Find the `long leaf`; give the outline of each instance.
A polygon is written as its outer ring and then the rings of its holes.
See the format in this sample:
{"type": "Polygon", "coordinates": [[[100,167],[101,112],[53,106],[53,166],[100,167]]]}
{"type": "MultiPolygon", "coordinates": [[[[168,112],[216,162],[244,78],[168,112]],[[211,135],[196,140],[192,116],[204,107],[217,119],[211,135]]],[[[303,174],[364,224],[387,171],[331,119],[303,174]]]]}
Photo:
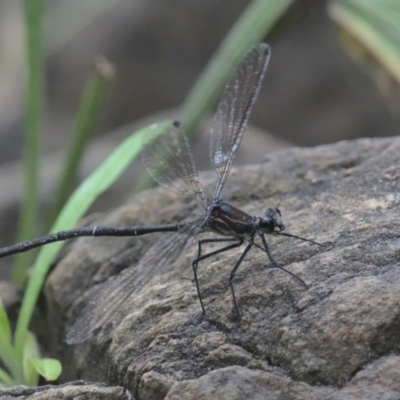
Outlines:
{"type": "Polygon", "coordinates": [[[44,377],[48,381],[53,381],[57,379],[60,375],[62,371],[62,367],[60,362],[58,360],[49,358],[29,358],[28,361],[35,369],[37,373],[44,377]]]}
{"type": "MultiPolygon", "coordinates": [[[[43,99],[43,89],[44,73],[42,51],[42,13],[43,5],[42,0],[26,0],[22,1],[25,19],[27,71],[26,85],[25,106],[25,124],[24,155],[25,177],[23,201],[21,207],[21,212],[18,227],[18,240],[24,240],[33,235],[35,226],[38,207],[38,177],[41,127],[42,123],[41,118],[43,99]]],[[[15,258],[15,265],[13,269],[13,281],[16,285],[21,286],[23,282],[29,259],[29,254],[22,254],[15,258]]]]}
{"type": "Polygon", "coordinates": [[[249,49],[253,45],[263,40],[274,24],[283,16],[287,9],[293,2],[293,0],[253,0],[228,34],[189,94],[182,107],[181,119],[188,137],[189,137],[197,125],[201,117],[210,111],[215,103],[238,62],[249,49]]]}
{"type": "Polygon", "coordinates": [[[15,383],[11,376],[7,373],[4,369],[0,368],[0,390],[3,388],[10,387],[14,385],[15,385],[15,383]]]}
{"type": "Polygon", "coordinates": [[[39,379],[39,374],[34,364],[29,361],[32,359],[40,359],[40,351],[39,346],[35,337],[32,332],[28,332],[25,338],[23,354],[23,370],[24,380],[23,384],[29,386],[37,386],[39,379]]]}
{"type": "Polygon", "coordinates": [[[329,3],[328,9],[330,16],[348,32],[373,55],[398,82],[400,82],[400,1],[386,0],[334,0],[329,3]]]}
{"type": "MultiPolygon", "coordinates": [[[[17,356],[11,340],[11,331],[10,324],[1,299],[0,300],[0,358],[2,362],[8,369],[14,378],[15,380],[19,381],[23,379],[23,374],[19,364],[17,356]]],[[[0,376],[0,380],[2,379],[0,376]]]]}
{"type": "MultiPolygon", "coordinates": [[[[156,124],[142,129],[128,138],[118,146],[108,158],[78,187],[62,210],[51,230],[55,231],[72,228],[88,209],[98,196],[111,186],[115,181],[124,171],[138,154],[141,148],[142,136],[151,132],[152,134],[161,134],[172,122],[163,122],[165,123],[156,124]]],[[[34,265],[33,271],[24,296],[19,317],[17,324],[15,338],[15,345],[20,359],[22,359],[23,349],[28,327],[37,299],[50,266],[63,244],[59,242],[51,244],[41,249],[34,265]]]]}

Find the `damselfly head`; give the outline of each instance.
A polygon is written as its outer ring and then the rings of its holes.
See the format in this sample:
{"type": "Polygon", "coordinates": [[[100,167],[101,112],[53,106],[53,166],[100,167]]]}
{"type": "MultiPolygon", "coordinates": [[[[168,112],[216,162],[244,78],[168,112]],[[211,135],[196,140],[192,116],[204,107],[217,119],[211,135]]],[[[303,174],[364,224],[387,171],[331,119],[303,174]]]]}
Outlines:
{"type": "Polygon", "coordinates": [[[264,216],[259,218],[258,224],[258,228],[260,232],[267,234],[277,234],[285,229],[285,227],[282,220],[281,213],[278,207],[273,208],[269,208],[266,212],[264,216]]]}

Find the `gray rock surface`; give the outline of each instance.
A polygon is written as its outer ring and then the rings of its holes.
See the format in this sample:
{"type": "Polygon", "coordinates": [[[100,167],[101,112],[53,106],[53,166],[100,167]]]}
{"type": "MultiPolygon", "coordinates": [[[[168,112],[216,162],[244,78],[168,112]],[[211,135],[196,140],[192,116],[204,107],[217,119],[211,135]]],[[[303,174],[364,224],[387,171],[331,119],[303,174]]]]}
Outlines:
{"type": "MultiPolygon", "coordinates": [[[[234,282],[241,315],[240,323],[234,319],[228,276],[242,249],[225,253],[199,264],[199,279],[207,315],[201,316],[195,288],[190,280],[180,278],[191,278],[191,261],[198,250],[195,243],[173,262],[168,264],[142,288],[135,301],[127,303],[120,324],[106,326],[98,336],[80,345],[68,346],[63,342],[66,332],[91,294],[103,285],[103,281],[123,268],[132,267],[158,237],[80,239],[71,243],[46,283],[47,323],[54,328],[54,335],[46,339],[49,353],[61,360],[64,366],[63,380],[80,378],[122,385],[140,399],[243,399],[400,399],[400,274],[400,138],[364,139],[313,148],[284,150],[267,156],[264,163],[233,170],[221,197],[252,215],[262,214],[268,207],[280,205],[287,231],[326,244],[324,248],[289,238],[269,238],[269,245],[277,261],[306,282],[308,290],[286,273],[272,268],[265,254],[258,250],[251,250],[238,272],[234,282]],[[134,252],[125,259],[116,255],[131,244],[134,252]]],[[[176,221],[196,212],[195,204],[160,189],[143,192],[129,204],[95,220],[97,224],[122,225],[176,221]]],[[[213,174],[203,172],[201,179],[207,190],[212,190],[213,174]]]]}
{"type": "Polygon", "coordinates": [[[50,400],[105,400],[109,399],[122,400],[131,400],[132,398],[131,394],[125,389],[121,387],[111,387],[101,384],[82,381],[78,381],[63,385],[56,386],[52,385],[48,385],[34,388],[23,386],[17,386],[4,391],[0,390],[0,400],[50,400]]]}

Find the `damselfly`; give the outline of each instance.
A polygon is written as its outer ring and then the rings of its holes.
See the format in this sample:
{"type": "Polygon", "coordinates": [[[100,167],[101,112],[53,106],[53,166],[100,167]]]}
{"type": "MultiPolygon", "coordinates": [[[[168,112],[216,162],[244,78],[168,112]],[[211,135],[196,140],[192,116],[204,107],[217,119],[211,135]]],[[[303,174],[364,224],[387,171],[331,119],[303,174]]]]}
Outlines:
{"type": "Polygon", "coordinates": [[[173,232],[151,247],[135,267],[122,272],[119,276],[106,282],[90,300],[67,335],[67,343],[78,343],[86,340],[94,335],[107,323],[115,319],[124,303],[134,298],[137,292],[166,264],[197,234],[208,231],[218,234],[222,238],[211,238],[199,240],[197,257],[192,261],[193,274],[201,309],[205,311],[197,275],[197,267],[199,262],[221,253],[245,245],[244,250],[231,271],[229,278],[229,283],[236,315],[240,315],[233,284],[235,274],[248,252],[254,246],[265,252],[273,266],[282,270],[293,276],[305,286],[304,281],[275,262],[265,239],[266,234],[292,237],[315,244],[321,245],[311,240],[283,232],[285,228],[278,207],[268,209],[263,216],[252,216],[220,199],[220,195],[230,173],[233,161],[245,131],[250,113],[257,98],[270,57],[270,47],[266,44],[259,44],[251,49],[239,64],[236,71],[224,90],[216,111],[210,137],[210,155],[211,165],[218,175],[211,203],[207,202],[189,146],[181,124],[175,120],[164,133],[156,138],[147,138],[143,153],[143,161],[148,172],[160,185],[178,194],[193,196],[202,214],[192,220],[170,225],[115,227],[94,226],[59,232],[4,248],[0,250],[0,258],[22,252],[50,243],[83,236],[136,236],[156,232],[173,232]],[[226,246],[206,254],[202,254],[202,246],[207,243],[225,243],[226,246]],[[256,237],[260,239],[260,244],[255,241],[256,237]]]}

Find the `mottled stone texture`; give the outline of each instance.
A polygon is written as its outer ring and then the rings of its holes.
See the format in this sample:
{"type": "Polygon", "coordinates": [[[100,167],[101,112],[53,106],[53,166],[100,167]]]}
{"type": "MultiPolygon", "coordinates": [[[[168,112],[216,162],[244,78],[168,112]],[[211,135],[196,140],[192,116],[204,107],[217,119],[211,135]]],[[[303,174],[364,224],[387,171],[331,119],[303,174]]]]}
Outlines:
{"type": "Polygon", "coordinates": [[[109,387],[103,384],[80,381],[76,381],[63,385],[56,386],[52,385],[48,385],[35,388],[23,386],[17,386],[7,390],[1,391],[0,389],[0,399],[3,400],[105,400],[109,399],[120,400],[131,400],[132,396],[127,390],[121,387],[109,387]]]}
{"type": "MultiPolygon", "coordinates": [[[[79,239],[70,246],[47,281],[47,323],[54,328],[54,336],[46,339],[49,352],[63,361],[65,370],[63,379],[90,379],[124,386],[140,399],[388,399],[400,398],[400,325],[400,138],[385,139],[365,139],[306,149],[291,149],[269,155],[264,163],[233,170],[221,197],[253,215],[262,214],[268,207],[280,205],[287,231],[326,244],[323,248],[291,238],[268,238],[271,250],[278,262],[307,283],[307,289],[285,272],[271,268],[266,254],[256,249],[248,254],[235,279],[236,292],[242,320],[235,321],[228,281],[230,271],[243,249],[236,249],[199,264],[199,279],[207,313],[202,317],[194,285],[188,278],[192,277],[191,260],[198,250],[195,243],[173,262],[169,263],[143,288],[135,300],[126,305],[125,315],[120,324],[108,326],[95,338],[81,345],[67,346],[63,341],[66,332],[96,286],[123,268],[132,266],[158,237],[79,239]],[[127,258],[116,256],[129,244],[135,251],[127,258]]],[[[177,221],[197,212],[195,204],[156,188],[141,194],[129,204],[105,216],[97,218],[96,223],[120,225],[177,221]]],[[[204,172],[201,178],[207,190],[212,190],[213,175],[204,172]]]]}

